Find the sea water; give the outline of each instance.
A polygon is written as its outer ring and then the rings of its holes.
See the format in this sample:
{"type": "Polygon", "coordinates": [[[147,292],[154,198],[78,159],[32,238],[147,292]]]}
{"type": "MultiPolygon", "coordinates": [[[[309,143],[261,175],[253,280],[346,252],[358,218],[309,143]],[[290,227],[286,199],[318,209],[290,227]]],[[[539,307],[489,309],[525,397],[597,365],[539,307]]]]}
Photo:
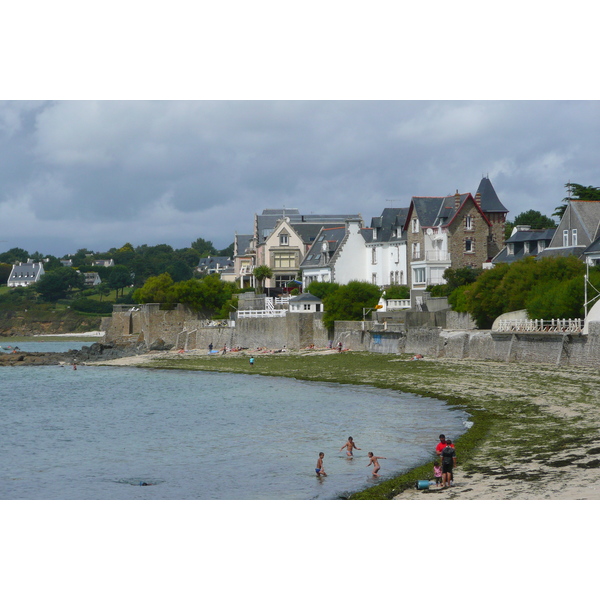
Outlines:
{"type": "Polygon", "coordinates": [[[382,479],[428,461],[442,431],[452,439],[465,431],[469,416],[462,410],[451,409],[439,400],[368,387],[305,382],[284,378],[192,371],[149,370],[136,368],[80,366],[75,370],[68,366],[0,367],[0,499],[334,499],[375,484],[367,452],[387,458],[380,461],[382,479]],[[351,460],[340,448],[351,434],[359,448],[351,460]],[[314,470],[320,451],[325,453],[324,465],[329,477],[318,479],[314,470]]]}

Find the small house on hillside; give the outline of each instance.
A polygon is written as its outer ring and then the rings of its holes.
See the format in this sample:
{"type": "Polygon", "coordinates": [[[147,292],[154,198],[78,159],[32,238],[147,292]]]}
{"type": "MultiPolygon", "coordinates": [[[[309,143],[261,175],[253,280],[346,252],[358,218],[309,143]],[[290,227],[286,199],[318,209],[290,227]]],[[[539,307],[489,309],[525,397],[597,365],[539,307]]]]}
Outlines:
{"type": "Polygon", "coordinates": [[[99,260],[94,260],[92,263],[93,266],[108,267],[113,267],[115,266],[114,259],[97,259],[99,260]]]}
{"type": "Polygon", "coordinates": [[[93,286],[100,285],[101,283],[101,279],[98,273],[96,272],[88,272],[84,273],[84,285],[87,286],[93,286]]]}
{"type": "Polygon", "coordinates": [[[45,273],[42,263],[29,262],[25,263],[20,263],[13,266],[7,282],[7,287],[25,287],[38,282],[39,280],[45,273]]]}

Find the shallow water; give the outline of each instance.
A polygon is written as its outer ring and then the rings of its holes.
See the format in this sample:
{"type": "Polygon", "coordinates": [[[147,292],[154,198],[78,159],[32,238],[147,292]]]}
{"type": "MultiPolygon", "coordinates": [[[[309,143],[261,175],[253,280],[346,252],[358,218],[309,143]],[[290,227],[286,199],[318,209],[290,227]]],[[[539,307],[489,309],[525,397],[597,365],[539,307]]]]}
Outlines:
{"type": "Polygon", "coordinates": [[[27,352],[66,352],[72,349],[79,350],[84,346],[90,346],[99,339],[88,339],[80,341],[67,341],[61,340],[53,341],[29,341],[15,342],[10,340],[10,338],[0,339],[0,352],[11,352],[16,346],[20,351],[27,352]]]}
{"type": "Polygon", "coordinates": [[[0,499],[329,499],[375,484],[368,466],[368,450],[388,459],[380,461],[383,478],[428,461],[441,431],[453,438],[465,431],[466,412],[450,409],[441,401],[367,387],[317,383],[250,375],[105,367],[42,367],[0,368],[0,499]],[[339,449],[350,434],[361,449],[349,460],[339,449]],[[314,469],[319,451],[324,451],[327,478],[317,479],[314,469]]]}

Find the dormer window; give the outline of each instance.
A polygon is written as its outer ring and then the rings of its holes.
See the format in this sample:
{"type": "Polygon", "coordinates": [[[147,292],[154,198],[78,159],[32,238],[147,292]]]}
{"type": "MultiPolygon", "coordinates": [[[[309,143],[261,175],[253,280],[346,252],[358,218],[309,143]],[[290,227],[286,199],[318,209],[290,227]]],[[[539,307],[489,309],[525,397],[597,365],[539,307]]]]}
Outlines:
{"type": "Polygon", "coordinates": [[[546,247],[546,241],[544,240],[539,240],[538,243],[538,253],[542,252],[546,247]]]}
{"type": "Polygon", "coordinates": [[[577,237],[577,229],[572,229],[572,245],[575,246],[576,246],[578,242],[577,237]]]}
{"type": "Polygon", "coordinates": [[[569,231],[567,230],[563,230],[563,245],[564,247],[568,247],[569,243],[569,231]]]}
{"type": "Polygon", "coordinates": [[[524,252],[525,254],[529,254],[530,252],[530,243],[528,242],[524,242],[524,252]]]}

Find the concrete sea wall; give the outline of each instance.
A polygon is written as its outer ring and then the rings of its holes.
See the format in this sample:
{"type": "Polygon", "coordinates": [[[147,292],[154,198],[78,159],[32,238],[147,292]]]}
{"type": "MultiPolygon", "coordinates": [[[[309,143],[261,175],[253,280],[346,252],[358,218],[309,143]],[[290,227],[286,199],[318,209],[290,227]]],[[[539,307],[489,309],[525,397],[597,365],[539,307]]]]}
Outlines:
{"type": "Polygon", "coordinates": [[[190,350],[207,348],[211,343],[214,349],[238,347],[254,349],[264,347],[298,349],[310,347],[326,347],[330,340],[334,345],[341,341],[345,349],[386,354],[421,354],[428,357],[436,357],[564,365],[600,366],[600,322],[589,323],[589,334],[537,333],[503,333],[473,329],[471,320],[455,313],[407,313],[401,322],[355,321],[337,321],[330,338],[322,323],[322,313],[288,313],[285,317],[243,318],[233,321],[210,321],[202,319],[179,304],[174,310],[161,310],[159,305],[150,304],[137,307],[117,307],[112,317],[104,320],[102,326],[108,342],[141,344],[148,349],[169,347],[190,350]],[[446,329],[448,322],[463,325],[464,329],[446,329]]]}

